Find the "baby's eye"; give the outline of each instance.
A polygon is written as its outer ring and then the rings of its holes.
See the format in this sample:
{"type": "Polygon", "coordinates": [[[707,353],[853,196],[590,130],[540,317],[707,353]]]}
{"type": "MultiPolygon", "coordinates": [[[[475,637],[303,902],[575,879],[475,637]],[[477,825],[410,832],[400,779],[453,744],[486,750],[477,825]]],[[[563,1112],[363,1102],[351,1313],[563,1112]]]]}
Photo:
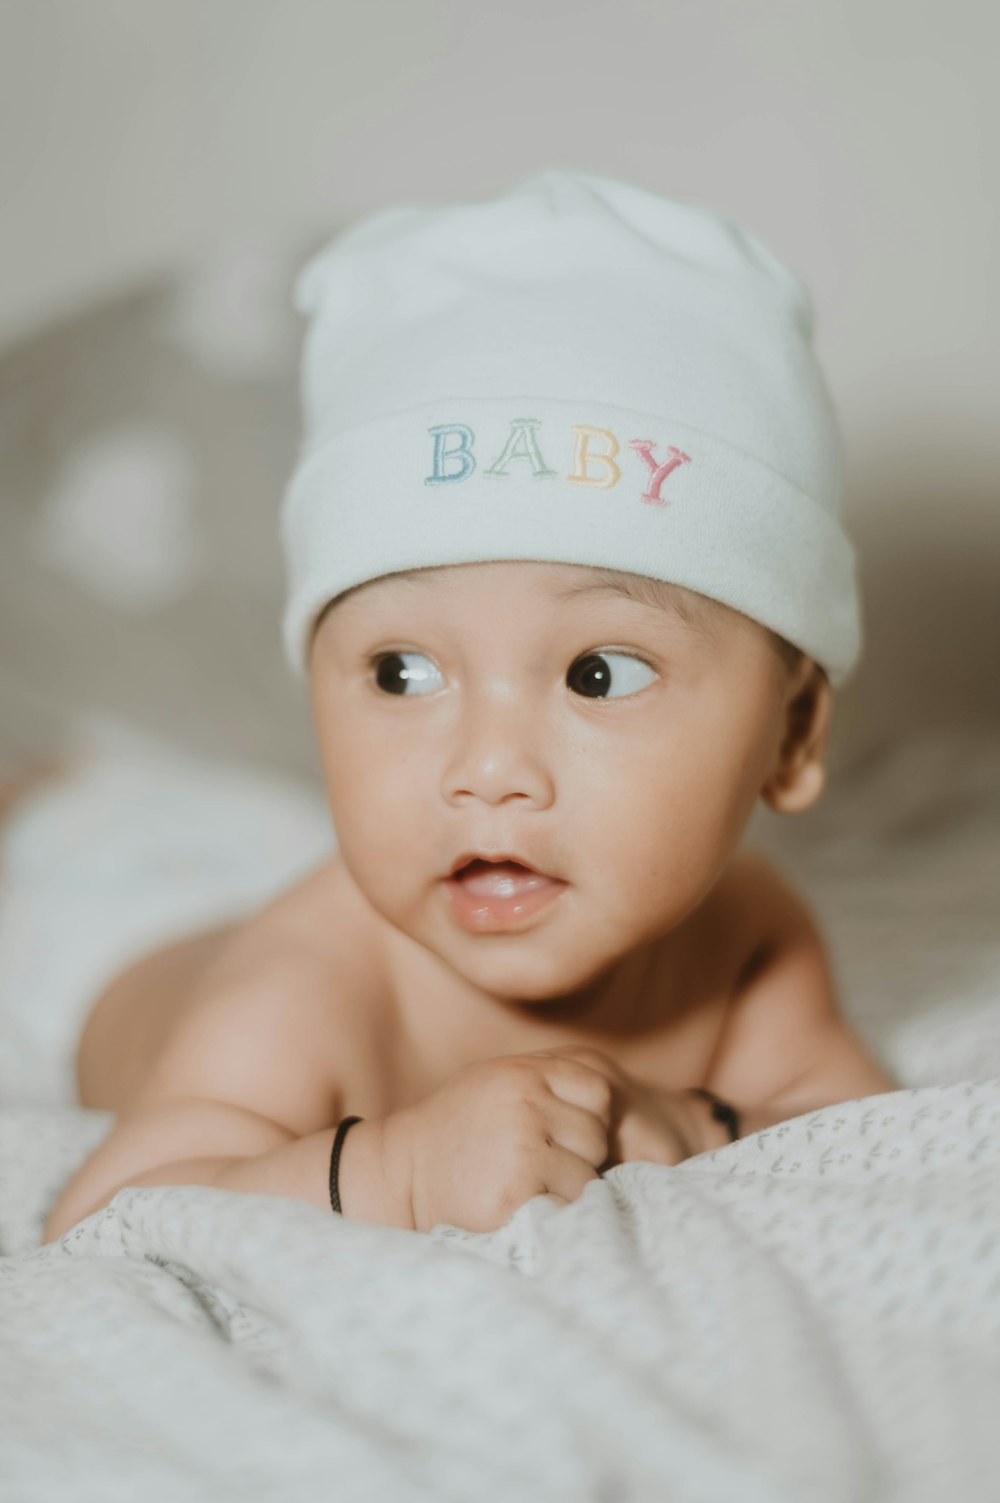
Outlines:
{"type": "Polygon", "coordinates": [[[410,694],[428,693],[439,686],[432,675],[439,672],[426,655],[416,652],[386,654],[378,659],[376,667],[376,680],[380,688],[391,694],[407,695],[407,685],[415,685],[410,694]],[[430,665],[430,671],[423,665],[430,665]]]}
{"type": "Polygon", "coordinates": [[[623,697],[640,689],[658,676],[648,663],[633,655],[610,652],[584,654],[567,671],[567,685],[587,697],[623,697]],[[623,685],[620,692],[611,693],[612,675],[616,686],[623,685]],[[651,676],[644,679],[643,674],[651,676]]]}

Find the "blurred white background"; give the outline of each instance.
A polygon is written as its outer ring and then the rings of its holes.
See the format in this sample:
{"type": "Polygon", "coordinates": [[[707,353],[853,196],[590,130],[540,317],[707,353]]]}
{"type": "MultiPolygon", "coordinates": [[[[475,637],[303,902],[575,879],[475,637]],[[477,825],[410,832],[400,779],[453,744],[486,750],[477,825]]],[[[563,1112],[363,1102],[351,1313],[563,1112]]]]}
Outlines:
{"type": "Polygon", "coordinates": [[[185,637],[184,593],[223,576],[235,613],[249,600],[268,610],[254,667],[237,666],[245,698],[229,712],[241,746],[251,737],[262,758],[308,767],[307,737],[277,654],[278,564],[272,524],[294,436],[296,326],[287,303],[296,259],[335,227],[390,201],[492,196],[537,166],[566,165],[614,173],[654,189],[708,202],[738,217],[808,280],[817,308],[816,342],[847,437],[851,468],[848,521],[861,557],[867,642],[865,662],[836,705],[835,755],[849,762],[889,739],[938,722],[1000,720],[998,429],[1000,142],[1000,12],[984,0],[716,0],[505,0],[2,0],[0,62],[0,434],[7,442],[2,505],[33,518],[29,558],[61,577],[80,614],[51,627],[8,532],[5,632],[7,701],[43,740],[68,696],[126,711],[154,683],[141,715],[151,724],[167,712],[200,743],[217,745],[190,696],[209,694],[185,637]],[[228,561],[211,518],[265,465],[252,562],[228,561]],[[85,673],[65,666],[113,607],[139,622],[134,661],[118,632],[114,656],[91,647],[85,673]],[[124,537],[137,485],[153,550],[124,537]],[[284,739],[252,719],[260,695],[272,717],[295,722],[284,739]],[[270,426],[275,440],[259,464],[236,452],[270,426]],[[192,364],[187,373],[162,367],[170,341],[192,364]],[[142,297],[158,289],[155,321],[142,297]]]}

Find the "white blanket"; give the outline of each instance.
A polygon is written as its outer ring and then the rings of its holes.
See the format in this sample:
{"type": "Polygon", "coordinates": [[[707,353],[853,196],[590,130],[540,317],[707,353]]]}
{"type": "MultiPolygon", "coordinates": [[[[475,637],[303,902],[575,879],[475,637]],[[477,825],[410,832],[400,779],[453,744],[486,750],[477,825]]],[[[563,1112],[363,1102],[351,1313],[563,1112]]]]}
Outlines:
{"type": "Polygon", "coordinates": [[[442,1226],[428,1236],[344,1220],[298,1202],[189,1187],[126,1190],[57,1243],[30,1253],[33,1223],[76,1142],[74,1113],[21,1107],[4,1113],[0,1165],[3,1238],[16,1255],[0,1261],[0,1474],[10,1478],[3,1498],[97,1500],[372,1499],[704,1500],[708,1503],[909,1503],[996,1500],[1000,1484],[1000,1081],[907,1090],[825,1109],[672,1168],[636,1163],[616,1168],[565,1209],[537,1198],[488,1236],[442,1226]]]}
{"type": "Polygon", "coordinates": [[[126,1190],[54,1246],[37,1247],[43,1220],[63,1183],[111,1125],[108,1115],[46,1105],[0,1109],[0,1500],[275,1500],[535,1499],[729,1503],[995,1502],[1000,1495],[1000,971],[996,863],[1000,783],[996,744],[958,747],[949,742],[878,762],[822,818],[815,846],[781,853],[827,921],[848,1010],[909,1088],[813,1113],[675,1167],[623,1164],[564,1209],[535,1199],[490,1236],[442,1226],[426,1236],[351,1222],[294,1201],[189,1187],[126,1190]],[[959,752],[965,798],[946,802],[959,752]]]}

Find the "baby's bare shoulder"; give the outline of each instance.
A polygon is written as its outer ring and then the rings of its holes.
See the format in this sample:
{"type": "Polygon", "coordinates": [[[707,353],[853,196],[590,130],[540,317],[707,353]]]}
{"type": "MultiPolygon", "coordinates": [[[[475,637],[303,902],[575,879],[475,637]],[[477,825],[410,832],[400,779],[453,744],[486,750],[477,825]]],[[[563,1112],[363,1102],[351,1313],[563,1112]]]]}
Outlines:
{"type": "Polygon", "coordinates": [[[769,856],[748,847],[740,847],[733,855],[704,912],[696,932],[702,953],[716,956],[724,970],[726,991],[733,1001],[776,949],[798,933],[817,933],[818,925],[812,909],[791,878],[769,856]]]}
{"type": "Polygon", "coordinates": [[[365,1056],[370,1033],[378,1024],[378,983],[366,925],[338,856],[239,925],[201,975],[191,1002],[164,1044],[138,1097],[129,1104],[133,1111],[163,1099],[186,1095],[226,1101],[261,1114],[303,1136],[330,1126],[339,1111],[340,1082],[349,1077],[356,1060],[365,1056]]]}
{"type": "Polygon", "coordinates": [[[729,900],[745,919],[747,934],[757,944],[785,939],[799,932],[814,932],[818,927],[817,916],[810,902],[797,886],[793,878],[770,857],[754,849],[743,847],[738,850],[727,873],[729,900]]]}

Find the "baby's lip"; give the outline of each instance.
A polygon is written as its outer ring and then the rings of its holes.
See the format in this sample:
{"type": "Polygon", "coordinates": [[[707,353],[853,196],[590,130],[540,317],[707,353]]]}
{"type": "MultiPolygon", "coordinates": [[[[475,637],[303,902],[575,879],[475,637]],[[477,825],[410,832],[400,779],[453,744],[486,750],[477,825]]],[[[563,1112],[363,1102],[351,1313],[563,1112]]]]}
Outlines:
{"type": "Polygon", "coordinates": [[[552,874],[545,872],[521,855],[513,852],[499,852],[467,851],[455,859],[447,876],[453,879],[462,868],[475,861],[496,864],[508,862],[517,864],[540,875],[552,877],[552,874]]]}

